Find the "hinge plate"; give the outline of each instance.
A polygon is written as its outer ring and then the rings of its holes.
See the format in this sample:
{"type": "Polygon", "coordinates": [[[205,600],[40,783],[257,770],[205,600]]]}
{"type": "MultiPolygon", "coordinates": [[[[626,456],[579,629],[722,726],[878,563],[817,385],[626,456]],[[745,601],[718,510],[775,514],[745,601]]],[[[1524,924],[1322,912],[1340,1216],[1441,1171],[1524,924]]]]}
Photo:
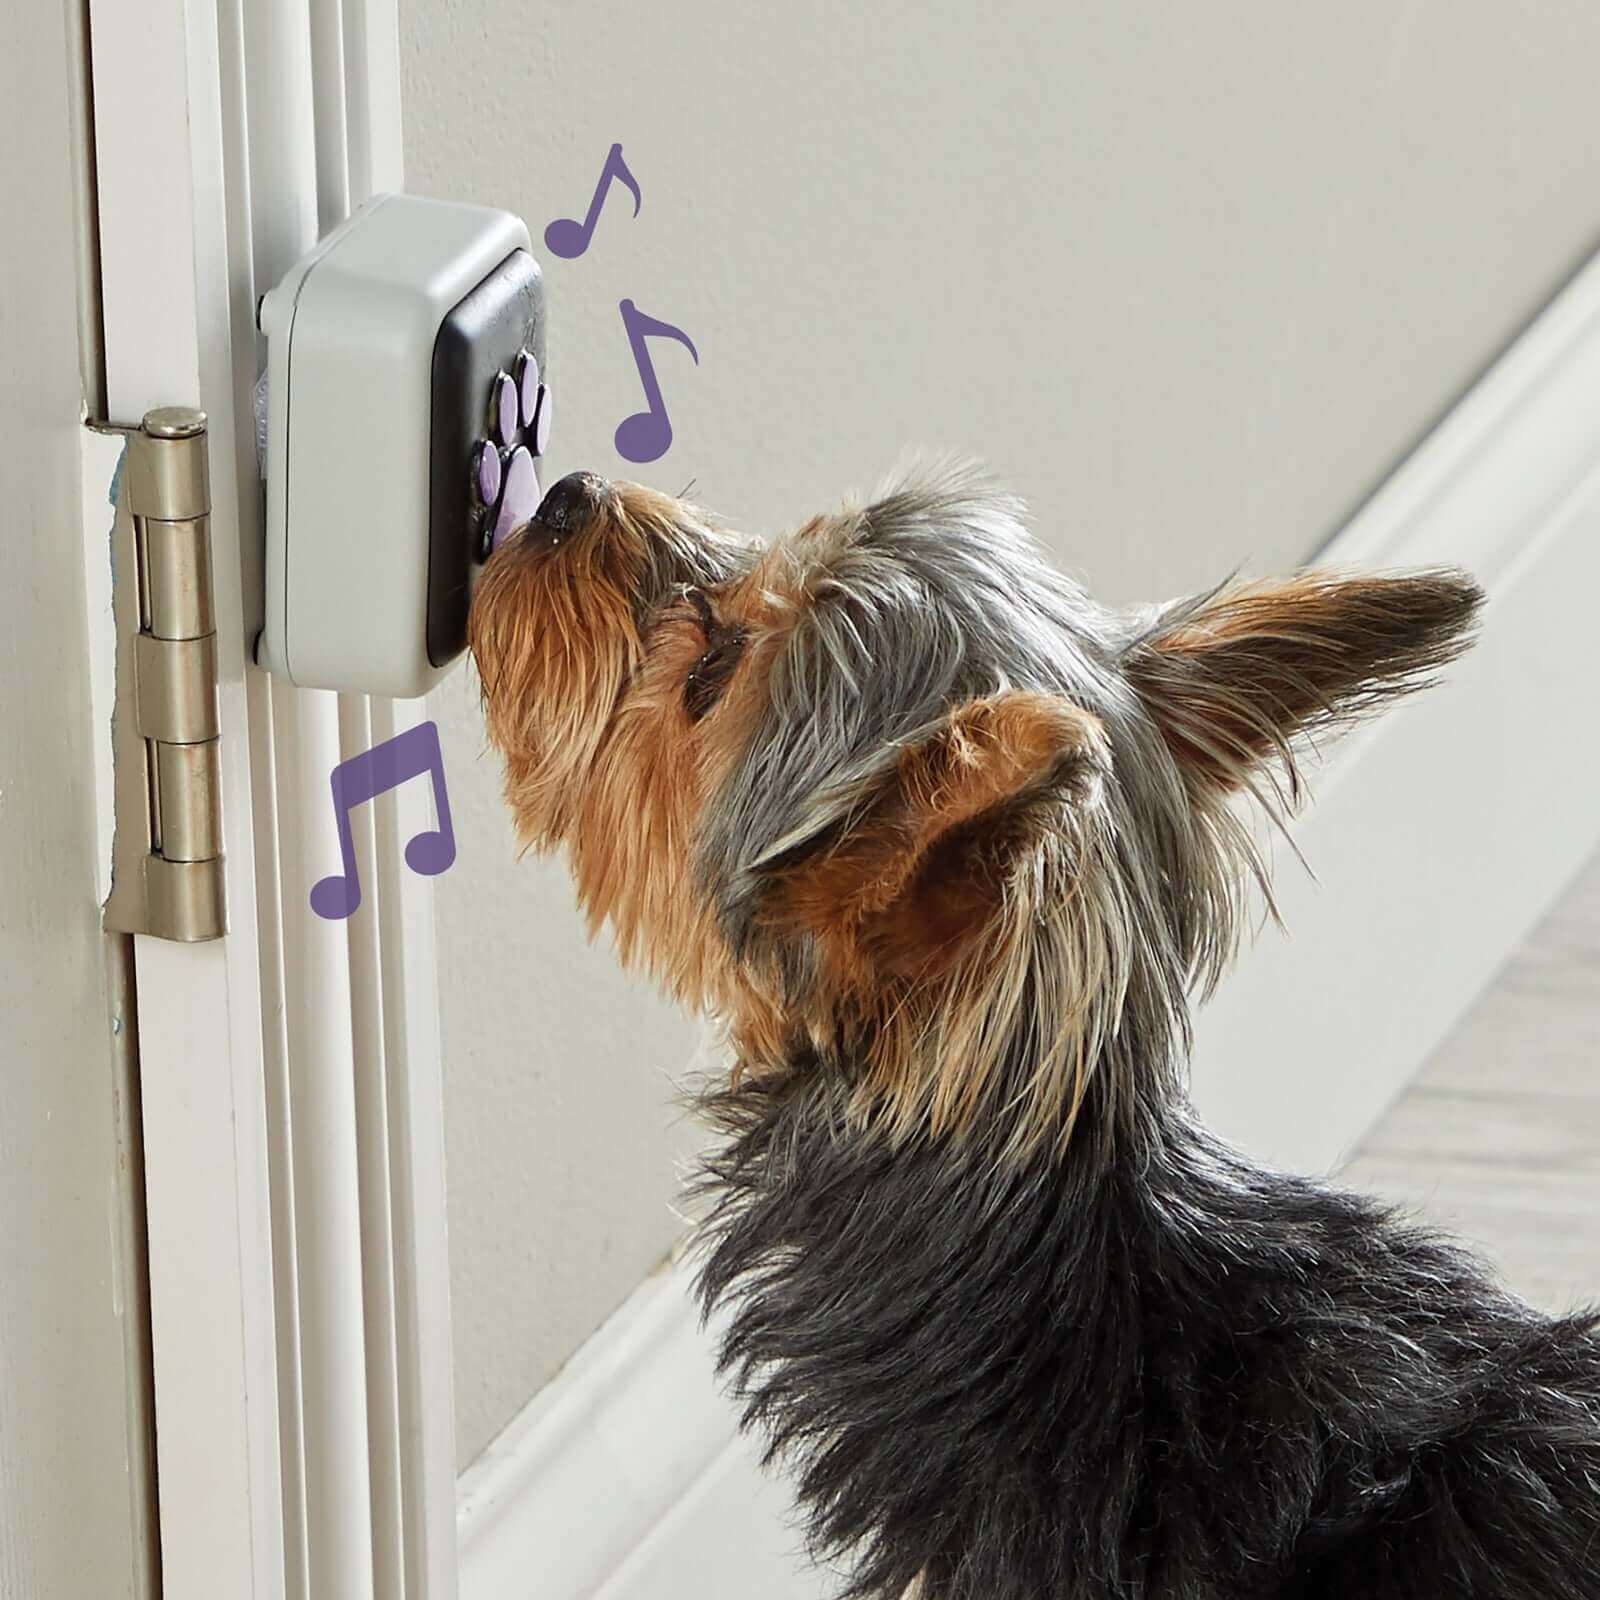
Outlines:
{"type": "Polygon", "coordinates": [[[114,428],[128,439],[119,472],[113,538],[113,613],[117,639],[113,734],[115,818],[111,891],[104,908],[105,928],[188,942],[220,938],[226,931],[216,690],[216,645],[211,593],[206,418],[200,410],[172,407],[150,411],[137,428],[114,428]]]}

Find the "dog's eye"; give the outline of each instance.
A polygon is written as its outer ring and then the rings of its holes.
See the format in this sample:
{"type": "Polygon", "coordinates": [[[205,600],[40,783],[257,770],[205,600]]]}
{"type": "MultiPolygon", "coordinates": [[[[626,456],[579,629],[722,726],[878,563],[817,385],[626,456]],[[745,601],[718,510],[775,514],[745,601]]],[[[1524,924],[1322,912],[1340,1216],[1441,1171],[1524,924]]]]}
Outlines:
{"type": "Polygon", "coordinates": [[[695,663],[685,680],[684,705],[691,722],[697,722],[713,708],[721,696],[739,663],[745,641],[744,633],[736,629],[713,628],[708,635],[708,649],[695,663]]]}

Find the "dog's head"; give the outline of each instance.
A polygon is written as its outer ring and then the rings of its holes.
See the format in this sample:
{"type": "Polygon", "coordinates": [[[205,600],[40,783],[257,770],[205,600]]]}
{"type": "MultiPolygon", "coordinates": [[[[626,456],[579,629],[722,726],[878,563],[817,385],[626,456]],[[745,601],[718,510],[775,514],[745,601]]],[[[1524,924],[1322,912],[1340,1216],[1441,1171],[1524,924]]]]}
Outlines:
{"type": "Polygon", "coordinates": [[[1295,736],[1342,723],[1426,682],[1465,642],[1480,594],[1457,572],[1343,578],[1311,573],[1125,614],[1101,607],[1039,559],[1015,502],[966,469],[922,474],[761,547],[718,531],[692,506],[635,486],[576,474],[553,487],[530,524],[490,558],[469,622],[491,737],[506,759],[506,795],[528,843],[568,848],[579,894],[595,923],[611,921],[623,959],[641,958],[687,1000],[725,1013],[748,1071],[836,1073],[853,1110],[898,1136],[955,1134],[998,1121],[1016,1146],[1064,1141],[1090,1089],[1122,1107],[1175,1072],[1192,988],[1211,982],[1232,949],[1253,849],[1228,802],[1240,790],[1292,801],[1295,736]]]}

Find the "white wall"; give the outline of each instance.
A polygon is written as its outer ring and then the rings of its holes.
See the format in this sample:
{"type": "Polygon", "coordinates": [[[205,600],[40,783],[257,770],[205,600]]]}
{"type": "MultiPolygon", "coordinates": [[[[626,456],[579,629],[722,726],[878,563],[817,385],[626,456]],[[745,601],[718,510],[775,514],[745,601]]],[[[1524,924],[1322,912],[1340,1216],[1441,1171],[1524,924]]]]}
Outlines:
{"type": "Polygon", "coordinates": [[[108,992],[107,946],[98,917],[78,482],[79,358],[74,292],[73,163],[70,155],[65,7],[43,3],[8,12],[0,85],[0,647],[0,1597],[135,1597],[154,1593],[145,1477],[140,1266],[130,1205],[133,1153],[118,1132],[138,1123],[128,1100],[127,1030],[112,1034],[120,996],[108,992]]]}
{"type": "MultiPolygon", "coordinates": [[[[1235,566],[1289,566],[1316,547],[1600,238],[1600,125],[1592,116],[1600,11],[1578,0],[1358,0],[1334,9],[1244,0],[1198,8],[1140,0],[1111,5],[718,7],[402,0],[408,174],[413,189],[507,205],[533,224],[583,211],[609,143],[620,139],[645,195],[640,218],[616,192],[585,258],[549,262],[556,417],[552,470],[622,471],[610,432],[640,402],[615,305],[626,295],[695,337],[701,368],[669,345],[657,357],[678,438],[663,462],[635,474],[674,491],[696,477],[698,494],[741,526],[778,527],[877,477],[909,444],[976,451],[1032,502],[1042,536],[1109,599],[1198,588],[1235,566]]],[[[664,1078],[686,1058],[694,1035],[584,946],[560,869],[515,864],[465,674],[437,695],[463,848],[439,890],[461,1450],[466,1460],[624,1295],[672,1236],[672,1159],[686,1135],[669,1131],[664,1078]]]]}

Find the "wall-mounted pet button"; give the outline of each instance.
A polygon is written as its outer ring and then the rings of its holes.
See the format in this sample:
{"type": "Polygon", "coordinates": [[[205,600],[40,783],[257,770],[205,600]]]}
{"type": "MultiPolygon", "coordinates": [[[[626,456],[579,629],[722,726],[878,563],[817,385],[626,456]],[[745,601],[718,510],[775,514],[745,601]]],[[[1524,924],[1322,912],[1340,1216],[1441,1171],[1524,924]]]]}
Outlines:
{"type": "Polygon", "coordinates": [[[504,212],[398,195],[377,196],[321,242],[263,299],[260,320],[268,341],[268,503],[264,626],[256,653],[261,663],[297,684],[409,697],[423,694],[464,650],[467,613],[479,562],[496,537],[531,516],[540,499],[534,457],[540,409],[548,410],[543,286],[523,222],[504,212]],[[349,418],[369,414],[373,394],[382,396],[384,422],[361,473],[349,471],[349,418]]]}

